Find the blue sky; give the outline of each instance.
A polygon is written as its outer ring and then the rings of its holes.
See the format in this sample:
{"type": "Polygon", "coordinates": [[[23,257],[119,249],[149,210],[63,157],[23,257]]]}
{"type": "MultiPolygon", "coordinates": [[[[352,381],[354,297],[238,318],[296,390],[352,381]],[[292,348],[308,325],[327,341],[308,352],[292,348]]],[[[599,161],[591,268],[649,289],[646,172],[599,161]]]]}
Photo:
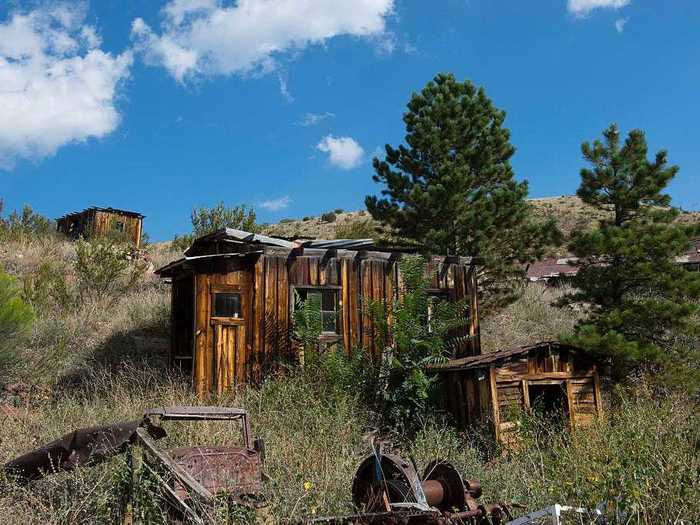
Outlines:
{"type": "Polygon", "coordinates": [[[387,143],[395,145],[403,139],[402,114],[412,91],[417,91],[439,71],[481,84],[498,107],[505,110],[517,152],[512,161],[518,178],[529,180],[532,198],[575,193],[581,166],[580,143],[597,137],[610,122],[617,121],[625,133],[631,128],[645,129],[652,152],[664,147],[681,170],[670,191],[676,205],[700,210],[700,2],[641,0],[449,0],[430,2],[391,0],[316,1],[310,0],[170,0],[166,1],[96,0],[90,2],[4,2],[0,8],[0,195],[9,209],[28,203],[51,218],[92,205],[126,208],[146,214],[145,229],[155,241],[188,231],[191,208],[223,202],[255,204],[261,221],[316,214],[335,208],[362,209],[365,195],[379,189],[372,179],[371,158],[387,143]]]}

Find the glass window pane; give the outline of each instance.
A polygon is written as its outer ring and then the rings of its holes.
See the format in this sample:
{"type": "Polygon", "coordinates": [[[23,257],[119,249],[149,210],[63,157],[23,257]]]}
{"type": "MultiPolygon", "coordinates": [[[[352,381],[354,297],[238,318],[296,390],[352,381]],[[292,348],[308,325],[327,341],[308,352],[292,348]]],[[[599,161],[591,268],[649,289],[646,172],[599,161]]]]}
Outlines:
{"type": "Polygon", "coordinates": [[[336,312],[330,312],[322,311],[323,331],[326,332],[337,332],[336,321],[337,317],[336,312]]]}
{"type": "Polygon", "coordinates": [[[313,291],[309,290],[307,294],[306,300],[311,300],[313,301],[320,306],[321,304],[321,292],[319,291],[313,291]]]}
{"type": "Polygon", "coordinates": [[[322,294],[322,310],[327,311],[335,311],[337,308],[337,292],[334,290],[324,290],[322,294]]]}
{"type": "Polygon", "coordinates": [[[215,293],[214,298],[213,317],[224,317],[241,318],[241,297],[240,293],[215,293]]]}

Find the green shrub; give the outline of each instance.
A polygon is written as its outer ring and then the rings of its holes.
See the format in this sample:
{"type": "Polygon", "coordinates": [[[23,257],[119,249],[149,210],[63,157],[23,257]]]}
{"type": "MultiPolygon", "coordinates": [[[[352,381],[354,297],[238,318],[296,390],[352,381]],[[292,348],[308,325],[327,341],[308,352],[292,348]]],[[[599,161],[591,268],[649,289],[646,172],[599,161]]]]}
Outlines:
{"type": "Polygon", "coordinates": [[[285,224],[295,222],[295,219],[291,218],[284,218],[279,221],[280,224],[285,224]]]}
{"type": "Polygon", "coordinates": [[[17,344],[26,334],[34,318],[33,308],[22,300],[22,292],[19,281],[15,278],[0,271],[0,370],[7,368],[17,359],[17,344]]]}
{"type": "MultiPolygon", "coordinates": [[[[20,214],[14,209],[6,219],[0,218],[0,239],[17,241],[29,238],[44,237],[56,235],[55,226],[54,222],[47,218],[37,213],[28,205],[25,204],[20,214]]],[[[2,212],[3,204],[0,200],[0,215],[2,212]]]]}
{"type": "Polygon", "coordinates": [[[37,270],[24,276],[23,281],[23,298],[37,311],[45,311],[56,308],[59,311],[70,307],[73,302],[73,295],[67,280],[66,271],[61,266],[50,261],[46,261],[41,263],[37,270]]]}
{"type": "Polygon", "coordinates": [[[241,205],[230,207],[226,207],[222,201],[212,208],[202,207],[193,210],[191,214],[191,220],[193,228],[193,233],[196,238],[213,232],[223,228],[232,228],[239,229],[250,232],[259,232],[259,227],[256,223],[256,214],[254,209],[245,205],[241,205]]]}
{"type": "Polygon", "coordinates": [[[335,234],[336,239],[373,239],[378,237],[377,229],[374,223],[371,219],[357,219],[337,226],[335,234]]]}
{"type": "Polygon", "coordinates": [[[339,214],[344,213],[344,209],[340,208],[338,208],[334,210],[335,215],[336,214],[339,214]]]}
{"type": "Polygon", "coordinates": [[[463,304],[449,302],[430,297],[427,291],[430,281],[425,258],[416,256],[402,258],[398,264],[403,278],[403,288],[391,308],[392,323],[387,323],[388,314],[381,303],[373,302],[367,305],[377,328],[377,344],[383,360],[379,371],[379,386],[376,392],[378,407],[387,423],[409,434],[414,431],[421,418],[432,412],[429,408],[436,395],[435,389],[437,378],[426,373],[426,366],[446,360],[445,343],[449,330],[463,325],[463,304]],[[392,347],[383,347],[388,339],[392,347]]]}
{"type": "Polygon", "coordinates": [[[336,214],[332,212],[328,212],[323,214],[320,216],[321,221],[330,223],[336,221],[336,214]]]}
{"type": "Polygon", "coordinates": [[[142,279],[147,267],[144,261],[133,259],[131,249],[128,245],[114,243],[105,238],[92,241],[85,241],[81,239],[76,242],[76,258],[74,262],[74,270],[76,275],[78,293],[81,299],[85,299],[89,297],[98,298],[110,298],[115,300],[122,294],[134,288],[142,279]]]}
{"type": "Polygon", "coordinates": [[[175,235],[171,243],[172,250],[179,252],[183,252],[191,246],[194,241],[195,237],[193,234],[185,234],[181,235],[175,235]]]}

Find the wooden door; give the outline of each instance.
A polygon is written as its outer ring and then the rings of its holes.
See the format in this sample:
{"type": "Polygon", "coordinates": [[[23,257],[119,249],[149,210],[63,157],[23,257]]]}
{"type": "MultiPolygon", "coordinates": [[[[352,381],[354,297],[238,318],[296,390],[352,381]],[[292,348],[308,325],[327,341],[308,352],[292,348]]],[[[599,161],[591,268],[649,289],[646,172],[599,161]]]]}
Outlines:
{"type": "Polygon", "coordinates": [[[214,327],[214,387],[217,395],[227,391],[235,383],[242,383],[245,379],[246,347],[245,340],[245,325],[236,323],[215,322],[214,327]]]}
{"type": "Polygon", "coordinates": [[[239,285],[217,284],[211,284],[210,297],[211,312],[210,323],[214,333],[213,342],[213,390],[218,394],[225,392],[235,383],[244,383],[246,376],[246,333],[245,318],[247,298],[245,287],[239,285]]]}

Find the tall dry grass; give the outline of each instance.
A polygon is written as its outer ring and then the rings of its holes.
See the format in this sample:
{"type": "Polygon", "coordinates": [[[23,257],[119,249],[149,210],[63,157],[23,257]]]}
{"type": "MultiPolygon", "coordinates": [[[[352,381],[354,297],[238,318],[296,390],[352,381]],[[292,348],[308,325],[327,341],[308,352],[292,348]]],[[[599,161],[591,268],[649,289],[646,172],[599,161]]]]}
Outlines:
{"type": "MultiPolygon", "coordinates": [[[[420,468],[436,456],[455,462],[466,476],[482,478],[485,502],[519,502],[532,509],[557,502],[593,506],[604,500],[620,508],[620,523],[699,523],[700,420],[696,406],[689,398],[670,396],[658,400],[641,388],[616,394],[605,418],[589,428],[568,433],[548,430],[544,422],[523,416],[521,448],[507,452],[485,445],[481,436],[456,432],[446,419],[427,418],[417,436],[387,435],[399,449],[414,456],[420,468]]],[[[145,408],[177,404],[198,404],[187,380],[162,367],[168,332],[169,290],[149,275],[137,289],[113,303],[99,301],[42,309],[18,367],[0,382],[19,380],[36,385],[28,396],[7,396],[1,401],[13,405],[17,414],[0,413],[0,463],[79,427],[138,418],[145,408]]],[[[251,415],[254,434],[267,440],[267,519],[272,522],[351,512],[350,489],[355,467],[366,453],[378,420],[360,400],[358,389],[339,385],[333,378],[309,369],[271,378],[258,387],[246,387],[206,402],[247,408],[251,415]]],[[[21,488],[0,479],[0,523],[106,523],[119,522],[127,464],[122,456],[97,466],[51,476],[21,488]]],[[[550,338],[573,328],[577,312],[559,310],[549,305],[562,291],[533,285],[526,288],[521,299],[496,317],[483,321],[482,330],[486,349],[550,338]]],[[[170,425],[162,447],[238,440],[239,430],[228,425],[170,425]]],[[[28,245],[0,250],[0,262],[21,278],[41,264],[41,245],[28,245]]],[[[56,264],[70,265],[71,248],[65,245],[47,249],[56,264]]],[[[154,523],[164,516],[153,493],[154,523]]],[[[169,256],[167,251],[158,255],[162,264],[169,256]]]]}

